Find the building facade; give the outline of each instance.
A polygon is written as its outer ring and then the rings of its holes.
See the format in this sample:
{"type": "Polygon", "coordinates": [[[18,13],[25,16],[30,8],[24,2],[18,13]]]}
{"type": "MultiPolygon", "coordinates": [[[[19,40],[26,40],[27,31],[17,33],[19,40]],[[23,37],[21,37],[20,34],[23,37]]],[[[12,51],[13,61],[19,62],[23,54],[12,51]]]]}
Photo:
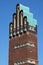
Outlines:
{"type": "Polygon", "coordinates": [[[16,7],[16,13],[13,14],[13,20],[14,21],[10,22],[9,27],[9,65],[38,65],[38,60],[37,47],[37,21],[35,18],[34,20],[33,13],[31,13],[29,8],[23,5],[19,4],[17,4],[16,7]]]}

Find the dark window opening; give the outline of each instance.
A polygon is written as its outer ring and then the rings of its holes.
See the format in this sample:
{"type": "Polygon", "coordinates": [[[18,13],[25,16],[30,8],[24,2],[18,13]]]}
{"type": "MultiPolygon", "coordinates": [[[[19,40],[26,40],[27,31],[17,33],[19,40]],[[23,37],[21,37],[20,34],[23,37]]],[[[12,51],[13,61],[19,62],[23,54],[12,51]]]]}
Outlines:
{"type": "Polygon", "coordinates": [[[28,65],[36,65],[34,64],[28,63],[30,64],[28,65]]]}

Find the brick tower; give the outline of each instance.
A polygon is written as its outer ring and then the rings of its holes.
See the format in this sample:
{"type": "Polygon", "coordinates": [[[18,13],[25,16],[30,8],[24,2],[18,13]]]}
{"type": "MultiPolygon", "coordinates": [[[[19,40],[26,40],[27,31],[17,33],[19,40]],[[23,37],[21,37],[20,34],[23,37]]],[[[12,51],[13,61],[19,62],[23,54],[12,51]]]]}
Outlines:
{"type": "Polygon", "coordinates": [[[23,5],[19,4],[17,4],[16,7],[16,13],[13,14],[13,20],[9,25],[9,65],[38,65],[38,61],[37,50],[37,20],[33,18],[33,14],[31,13],[29,8],[23,5]]]}

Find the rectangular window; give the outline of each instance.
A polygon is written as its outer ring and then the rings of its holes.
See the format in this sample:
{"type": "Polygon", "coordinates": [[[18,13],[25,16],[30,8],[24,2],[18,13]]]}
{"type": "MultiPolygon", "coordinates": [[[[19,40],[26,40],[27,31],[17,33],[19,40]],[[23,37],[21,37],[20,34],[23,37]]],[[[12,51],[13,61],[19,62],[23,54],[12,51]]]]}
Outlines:
{"type": "Polygon", "coordinates": [[[25,60],[21,60],[20,62],[20,60],[13,64],[15,65],[19,65],[28,63],[30,65],[34,65],[36,64],[32,63],[34,61],[35,62],[33,59],[32,61],[29,59],[30,60],[26,59],[25,60]]]}
{"type": "Polygon", "coordinates": [[[28,42],[29,43],[19,44],[14,47],[15,49],[18,48],[24,47],[27,46],[35,47],[36,46],[32,43],[28,42]]]}

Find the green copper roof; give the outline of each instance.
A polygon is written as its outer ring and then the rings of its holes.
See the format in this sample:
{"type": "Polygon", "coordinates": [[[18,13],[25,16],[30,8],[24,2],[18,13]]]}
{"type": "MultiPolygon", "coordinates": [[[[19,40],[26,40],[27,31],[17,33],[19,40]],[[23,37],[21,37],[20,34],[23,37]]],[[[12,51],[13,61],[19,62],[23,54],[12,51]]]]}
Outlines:
{"type": "Polygon", "coordinates": [[[31,13],[29,8],[25,6],[20,4],[20,10],[23,10],[23,16],[27,16],[27,21],[30,23],[28,24],[35,27],[37,24],[37,20],[33,18],[33,13],[31,13]]]}
{"type": "Polygon", "coordinates": [[[20,10],[22,10],[28,12],[29,12],[29,8],[25,6],[20,4],[20,10]]]}
{"type": "Polygon", "coordinates": [[[33,18],[33,13],[27,12],[23,12],[23,16],[27,16],[27,18],[33,18]]]}
{"type": "Polygon", "coordinates": [[[37,20],[35,19],[30,18],[29,20],[29,17],[27,21],[30,23],[28,24],[35,27],[37,24],[37,20]]]}

